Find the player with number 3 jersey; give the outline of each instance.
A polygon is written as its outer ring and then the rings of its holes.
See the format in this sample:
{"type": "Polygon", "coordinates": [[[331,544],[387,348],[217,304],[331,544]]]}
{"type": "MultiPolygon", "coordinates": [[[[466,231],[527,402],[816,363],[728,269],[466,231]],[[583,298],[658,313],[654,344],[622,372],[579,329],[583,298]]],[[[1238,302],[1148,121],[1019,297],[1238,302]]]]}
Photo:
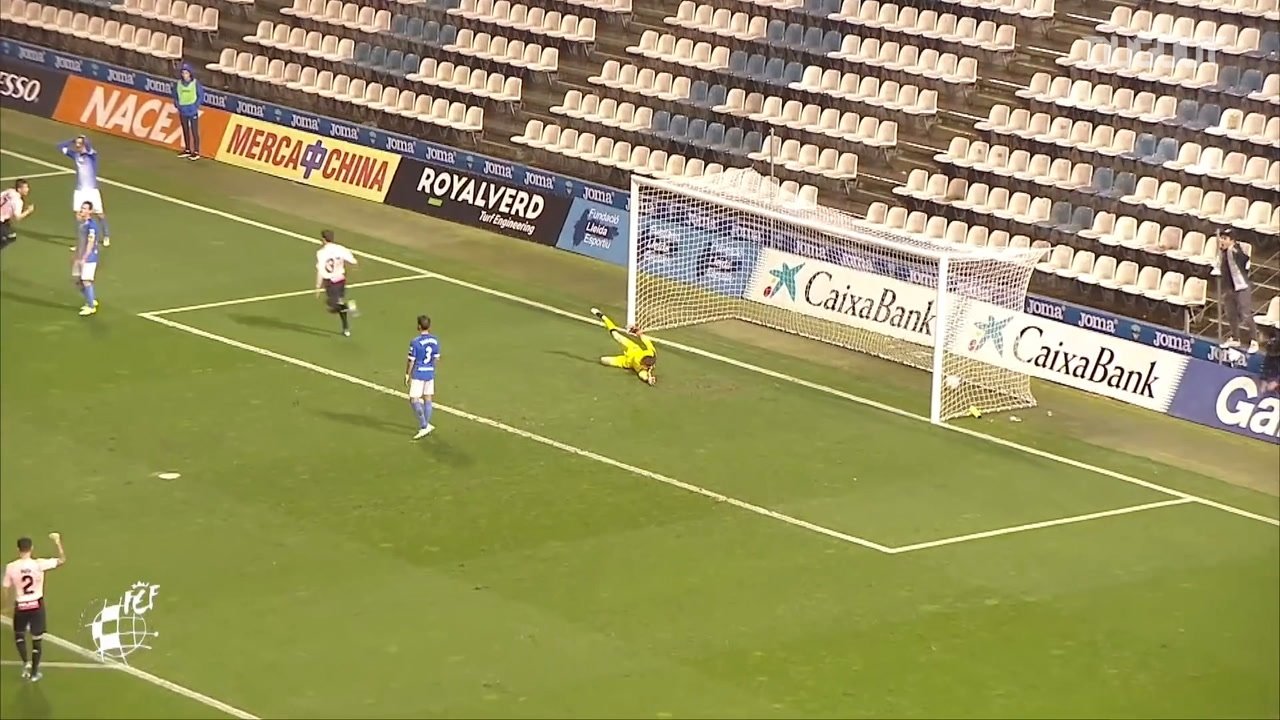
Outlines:
{"type": "Polygon", "coordinates": [[[435,429],[430,423],[434,390],[434,382],[440,350],[439,340],[431,331],[431,319],[426,315],[420,315],[417,319],[418,334],[411,340],[405,372],[405,381],[408,387],[411,406],[419,423],[419,429],[413,440],[424,438],[435,429]]]}
{"type": "Polygon", "coordinates": [[[322,244],[316,253],[316,289],[317,297],[323,291],[329,312],[339,314],[342,334],[349,337],[351,333],[350,328],[349,316],[357,313],[355,301],[346,299],[346,265],[358,265],[358,261],[350,250],[334,241],[334,233],[330,230],[324,230],[321,234],[322,244]]]}

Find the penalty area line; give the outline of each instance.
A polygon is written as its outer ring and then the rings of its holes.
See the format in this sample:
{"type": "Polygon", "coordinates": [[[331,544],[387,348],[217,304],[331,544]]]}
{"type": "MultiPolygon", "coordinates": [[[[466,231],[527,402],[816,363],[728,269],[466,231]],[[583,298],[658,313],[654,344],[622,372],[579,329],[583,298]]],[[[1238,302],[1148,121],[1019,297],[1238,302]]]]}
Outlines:
{"type": "MultiPolygon", "coordinates": [[[[580,457],[735,507],[739,509],[844,542],[889,554],[892,549],[878,543],[819,525],[695,485],[588,450],[509,425],[496,420],[437,403],[433,407],[439,411],[580,457]]],[[[141,313],[140,317],[180,331],[292,365],[331,378],[404,400],[409,398],[407,393],[300,359],[204,330],[153,314],[141,313]]]]}
{"type": "MultiPolygon", "coordinates": [[[[40,665],[43,668],[68,669],[101,670],[118,671],[118,667],[101,663],[93,662],[53,661],[42,661],[40,665]]],[[[4,660],[0,662],[0,666],[7,666],[20,667],[26,664],[19,660],[4,660]]]]}
{"type": "Polygon", "coordinates": [[[1138,505],[1020,525],[890,548],[890,554],[899,554],[1013,534],[1078,523],[1103,518],[1136,513],[1159,508],[1189,504],[1196,502],[1193,498],[1185,498],[1181,497],[1138,505]]]}
{"type": "Polygon", "coordinates": [[[27,174],[11,175],[0,177],[0,182],[11,182],[19,180],[30,180],[40,178],[52,177],[75,174],[70,169],[55,171],[27,174]]]}
{"type": "MultiPolygon", "coordinates": [[[[312,294],[320,291],[313,289],[284,292],[183,306],[145,312],[141,315],[159,316],[254,303],[301,296],[312,294]]],[[[353,289],[419,280],[433,279],[433,275],[420,273],[415,274],[354,283],[347,285],[348,289],[353,289]]]]}
{"type": "MultiPolygon", "coordinates": [[[[89,661],[110,667],[148,683],[216,710],[239,720],[261,720],[257,716],[209,696],[114,659],[102,657],[97,653],[73,642],[47,632],[42,638],[58,647],[71,652],[89,661]]],[[[0,624],[12,627],[12,620],[6,616],[0,616],[0,624]]]]}
{"type": "MultiPolygon", "coordinates": [[[[944,423],[936,427],[1056,463],[1149,489],[1177,498],[1186,499],[1244,518],[1280,527],[1280,518],[1271,517],[1178,490],[1130,475],[1043,450],[999,436],[951,423],[944,423]]],[[[651,336],[659,344],[741,369],[849,401],[864,406],[927,424],[932,424],[930,418],[891,405],[812,381],[682,343],[651,336]]],[[[469,281],[433,272],[411,264],[359,250],[352,250],[356,256],[411,272],[427,274],[440,281],[583,323],[599,324],[595,318],[469,281]]],[[[318,245],[321,241],[307,235],[229,212],[116,180],[99,178],[102,183],[161,201],[278,235],[318,245]]],[[[56,163],[7,149],[0,149],[0,154],[21,159],[36,165],[69,172],[56,163]]]]}

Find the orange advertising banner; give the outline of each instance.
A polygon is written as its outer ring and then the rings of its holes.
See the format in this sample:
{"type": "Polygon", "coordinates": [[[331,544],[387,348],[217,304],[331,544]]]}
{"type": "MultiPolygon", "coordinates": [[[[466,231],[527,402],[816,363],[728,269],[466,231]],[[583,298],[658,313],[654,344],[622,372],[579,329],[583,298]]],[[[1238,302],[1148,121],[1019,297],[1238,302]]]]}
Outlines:
{"type": "MultiPolygon", "coordinates": [[[[73,75],[68,77],[60,100],[53,114],[54,119],[81,127],[176,150],[182,150],[182,131],[178,111],[171,98],[98,82],[73,75]]],[[[220,109],[206,107],[202,110],[200,118],[201,154],[211,158],[216,156],[231,115],[220,109]]]]}

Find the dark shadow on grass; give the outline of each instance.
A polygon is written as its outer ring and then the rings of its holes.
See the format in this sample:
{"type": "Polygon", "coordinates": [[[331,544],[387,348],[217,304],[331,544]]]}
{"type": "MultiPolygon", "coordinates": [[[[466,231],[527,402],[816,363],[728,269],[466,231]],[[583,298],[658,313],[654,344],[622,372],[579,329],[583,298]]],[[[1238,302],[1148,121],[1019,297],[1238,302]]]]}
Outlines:
{"type": "Polygon", "coordinates": [[[314,326],[295,323],[268,316],[237,314],[230,314],[230,319],[239,324],[259,328],[288,331],[319,336],[339,336],[336,330],[324,330],[314,326]]]}
{"type": "MultiPolygon", "coordinates": [[[[47,233],[35,230],[18,229],[18,239],[13,245],[20,246],[24,240],[32,240],[46,244],[57,245],[70,249],[76,244],[76,238],[68,234],[61,234],[47,233]]],[[[7,250],[12,248],[6,247],[7,250]]]]}
{"type": "MultiPolygon", "coordinates": [[[[416,441],[410,440],[416,428],[408,403],[404,402],[405,421],[401,423],[389,421],[376,416],[327,410],[315,410],[316,414],[331,421],[345,424],[360,429],[371,429],[390,434],[402,436],[406,441],[419,446],[437,460],[443,464],[455,467],[465,467],[473,464],[472,457],[443,439],[438,424],[436,432],[426,438],[416,441]]],[[[439,412],[433,419],[439,420],[439,412]]]]}
{"type": "Polygon", "coordinates": [[[598,357],[589,357],[563,350],[548,350],[547,353],[564,357],[573,360],[575,360],[593,365],[598,365],[599,361],[598,357]]]}
{"type": "Polygon", "coordinates": [[[46,308],[60,310],[73,310],[79,308],[80,304],[64,303],[60,303],[42,298],[25,295],[5,290],[0,292],[0,296],[8,300],[29,305],[46,308]]]}

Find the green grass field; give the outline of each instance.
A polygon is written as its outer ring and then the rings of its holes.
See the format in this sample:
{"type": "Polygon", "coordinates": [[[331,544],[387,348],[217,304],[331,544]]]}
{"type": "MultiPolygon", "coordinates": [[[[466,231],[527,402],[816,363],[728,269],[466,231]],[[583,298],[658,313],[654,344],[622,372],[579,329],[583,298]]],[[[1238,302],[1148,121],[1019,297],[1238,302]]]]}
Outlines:
{"type": "Polygon", "coordinates": [[[1042,404],[1012,424],[1005,416],[958,423],[959,433],[920,422],[928,400],[926,375],[733,322],[671,333],[658,389],[594,364],[611,342],[585,315],[591,304],[619,311],[625,287],[619,268],[207,162],[193,165],[151,148],[98,137],[113,244],[99,267],[100,314],[84,320],[69,275],[71,177],[52,148],[71,128],[5,111],[0,176],[33,176],[34,213],[4,256],[0,284],[0,538],[63,532],[72,561],[50,578],[51,662],[41,684],[20,682],[9,627],[3,628],[0,715],[13,718],[216,717],[1280,717],[1280,541],[1276,448],[1052,387],[1036,387],[1042,404]],[[161,586],[147,625],[159,633],[122,668],[95,669],[82,610],[143,580],[161,586]],[[404,350],[418,312],[430,312],[444,346],[434,435],[418,444],[401,383],[404,350]],[[362,311],[348,340],[311,295],[313,239],[326,226],[364,255],[352,281],[362,311]]]}

